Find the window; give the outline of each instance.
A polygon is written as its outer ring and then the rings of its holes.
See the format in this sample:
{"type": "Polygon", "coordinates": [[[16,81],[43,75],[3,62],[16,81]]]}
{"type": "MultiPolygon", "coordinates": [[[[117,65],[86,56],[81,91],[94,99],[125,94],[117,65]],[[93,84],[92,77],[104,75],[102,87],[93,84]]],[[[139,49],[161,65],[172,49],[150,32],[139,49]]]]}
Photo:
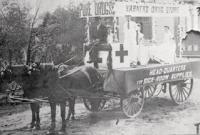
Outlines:
{"type": "Polygon", "coordinates": [[[136,17],[135,20],[136,23],[140,23],[141,25],[141,33],[145,34],[144,35],[144,39],[149,40],[153,39],[152,38],[152,18],[150,17],[136,17]]]}

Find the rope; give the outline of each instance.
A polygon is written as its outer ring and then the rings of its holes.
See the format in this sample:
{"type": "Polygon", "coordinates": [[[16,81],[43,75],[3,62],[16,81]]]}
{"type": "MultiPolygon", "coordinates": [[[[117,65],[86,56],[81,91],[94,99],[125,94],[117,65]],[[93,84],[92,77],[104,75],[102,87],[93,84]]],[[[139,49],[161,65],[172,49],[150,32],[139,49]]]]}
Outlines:
{"type": "Polygon", "coordinates": [[[48,100],[44,100],[47,99],[46,97],[44,98],[39,99],[41,98],[35,98],[31,99],[23,98],[16,97],[9,95],[9,98],[13,100],[23,101],[21,102],[25,101],[27,103],[31,103],[44,102],[48,103],[48,100]]]}

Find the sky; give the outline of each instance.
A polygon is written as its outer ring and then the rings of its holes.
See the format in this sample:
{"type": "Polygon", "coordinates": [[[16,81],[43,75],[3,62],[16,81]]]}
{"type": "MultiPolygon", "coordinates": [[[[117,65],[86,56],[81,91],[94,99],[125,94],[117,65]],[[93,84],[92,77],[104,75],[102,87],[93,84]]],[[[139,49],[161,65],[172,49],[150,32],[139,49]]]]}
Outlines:
{"type": "Polygon", "coordinates": [[[37,9],[38,5],[40,5],[40,14],[41,14],[48,11],[48,12],[52,12],[58,7],[62,7],[67,8],[69,5],[70,1],[74,2],[72,3],[77,3],[89,1],[93,1],[91,0],[17,0],[20,1],[25,1],[25,3],[29,3],[30,5],[33,9],[33,11],[37,9]]]}
{"type": "Polygon", "coordinates": [[[69,4],[69,0],[23,0],[25,1],[30,4],[30,5],[33,9],[33,13],[38,7],[38,6],[40,7],[39,10],[40,14],[41,14],[48,11],[48,12],[52,12],[58,7],[67,7],[69,4]]]}

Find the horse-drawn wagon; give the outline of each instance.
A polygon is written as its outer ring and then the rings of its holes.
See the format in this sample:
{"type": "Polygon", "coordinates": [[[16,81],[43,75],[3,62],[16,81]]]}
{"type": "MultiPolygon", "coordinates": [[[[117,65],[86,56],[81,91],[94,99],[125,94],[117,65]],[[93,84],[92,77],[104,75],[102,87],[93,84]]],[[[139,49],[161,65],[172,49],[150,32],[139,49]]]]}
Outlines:
{"type": "Polygon", "coordinates": [[[185,4],[171,3],[166,4],[156,3],[115,2],[107,2],[103,2],[87,3],[82,6],[80,13],[81,17],[86,20],[87,24],[86,25],[87,42],[85,46],[85,64],[92,66],[97,67],[99,72],[101,73],[104,79],[103,88],[100,95],[96,96],[92,95],[84,98],[84,103],[87,109],[91,110],[92,103],[96,102],[101,103],[96,111],[102,109],[107,98],[117,97],[121,99],[121,107],[126,116],[131,117],[137,116],[142,110],[145,99],[153,96],[156,91],[160,92],[161,91],[165,92],[169,90],[170,97],[175,104],[180,104],[185,102],[189,97],[192,91],[193,85],[193,77],[199,77],[199,72],[198,68],[200,63],[199,61],[188,61],[181,58],[181,44],[184,33],[186,29],[187,20],[190,15],[189,6],[185,4]],[[106,25],[108,30],[107,37],[107,42],[91,45],[93,36],[91,31],[94,27],[91,25],[95,24],[96,19],[102,18],[101,25],[106,25]],[[91,55],[90,52],[96,45],[97,60],[89,63],[91,55]],[[171,33],[170,27],[174,29],[171,33]],[[105,49],[105,46],[111,46],[105,49]]]}
{"type": "MultiPolygon", "coordinates": [[[[169,90],[170,97],[175,104],[185,103],[191,94],[193,86],[193,77],[200,77],[200,70],[198,69],[200,65],[200,61],[188,61],[181,58],[181,43],[183,32],[178,28],[185,29],[190,11],[189,6],[184,4],[172,3],[166,4],[156,3],[120,2],[116,1],[108,2],[104,1],[102,2],[88,3],[81,5],[80,16],[87,21],[86,26],[87,41],[84,47],[84,66],[77,67],[70,70],[68,66],[64,65],[56,66],[52,64],[43,64],[30,67],[25,66],[13,66],[10,71],[6,69],[0,74],[3,79],[10,80],[12,77],[23,81],[25,87],[24,92],[29,98],[40,95],[47,96],[50,103],[52,116],[52,129],[55,129],[55,108],[56,103],[61,103],[62,130],[65,130],[65,109],[66,101],[78,96],[82,98],[86,108],[91,111],[98,111],[102,110],[107,100],[112,98],[116,98],[120,99],[121,108],[126,116],[131,117],[137,116],[141,111],[143,107],[145,99],[153,96],[157,92],[169,90]],[[173,28],[174,32],[170,32],[170,27],[173,28]],[[96,23],[100,20],[101,23],[96,23]],[[98,31],[101,27],[101,32],[98,31]],[[97,34],[95,36],[91,34],[97,34]],[[33,91],[28,90],[29,88],[33,91]]],[[[31,108],[34,113],[32,124],[35,119],[39,121],[39,106],[34,110],[31,108]]]]}

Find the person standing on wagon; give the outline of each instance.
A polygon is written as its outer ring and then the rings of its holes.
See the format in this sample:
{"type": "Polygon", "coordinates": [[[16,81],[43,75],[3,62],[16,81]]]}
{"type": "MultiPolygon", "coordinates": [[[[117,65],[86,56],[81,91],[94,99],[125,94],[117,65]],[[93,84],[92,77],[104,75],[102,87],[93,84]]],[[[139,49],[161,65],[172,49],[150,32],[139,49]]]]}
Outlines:
{"type": "Polygon", "coordinates": [[[103,22],[103,19],[102,19],[98,17],[95,18],[96,25],[95,25],[90,29],[91,31],[90,30],[90,35],[92,42],[92,50],[91,48],[89,54],[90,56],[90,60],[87,62],[90,63],[94,62],[94,65],[97,69],[98,67],[98,46],[103,44],[107,43],[107,36],[108,34],[107,29],[103,22]]]}
{"type": "Polygon", "coordinates": [[[130,50],[130,53],[128,54],[130,59],[129,62],[130,60],[130,65],[133,66],[137,65],[138,59],[138,51],[137,38],[137,34],[136,29],[137,31],[137,26],[136,22],[133,21],[131,16],[127,15],[126,18],[126,22],[125,22],[123,27],[124,33],[124,46],[127,46],[128,50],[130,50]]]}
{"type": "Polygon", "coordinates": [[[136,38],[138,47],[137,56],[137,65],[140,65],[144,63],[143,60],[144,62],[143,57],[144,54],[140,54],[142,53],[142,49],[144,49],[144,48],[140,46],[142,46],[142,42],[144,38],[144,35],[141,31],[142,23],[137,23],[136,38]]]}
{"type": "Polygon", "coordinates": [[[164,47],[163,45],[163,51],[166,53],[163,53],[164,62],[165,61],[168,63],[174,63],[175,55],[176,46],[174,41],[173,39],[174,37],[170,30],[170,27],[168,26],[164,26],[164,32],[163,39],[163,43],[164,47]]]}

